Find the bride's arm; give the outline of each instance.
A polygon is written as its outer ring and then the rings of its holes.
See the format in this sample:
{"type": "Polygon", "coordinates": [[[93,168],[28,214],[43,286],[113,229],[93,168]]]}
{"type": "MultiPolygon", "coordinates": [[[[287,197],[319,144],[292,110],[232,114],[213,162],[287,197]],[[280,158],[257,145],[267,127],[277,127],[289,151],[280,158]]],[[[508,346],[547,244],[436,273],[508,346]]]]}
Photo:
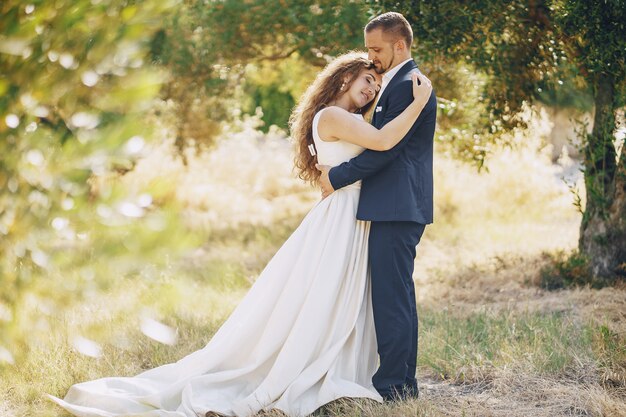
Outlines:
{"type": "Polygon", "coordinates": [[[394,147],[408,132],[429,99],[432,89],[430,82],[424,75],[413,73],[412,78],[414,100],[404,111],[380,130],[366,122],[355,119],[351,113],[339,107],[330,107],[321,114],[318,129],[320,138],[325,141],[334,141],[341,140],[359,145],[365,148],[380,151],[385,151],[394,147]],[[415,81],[420,80],[420,85],[415,81]]]}

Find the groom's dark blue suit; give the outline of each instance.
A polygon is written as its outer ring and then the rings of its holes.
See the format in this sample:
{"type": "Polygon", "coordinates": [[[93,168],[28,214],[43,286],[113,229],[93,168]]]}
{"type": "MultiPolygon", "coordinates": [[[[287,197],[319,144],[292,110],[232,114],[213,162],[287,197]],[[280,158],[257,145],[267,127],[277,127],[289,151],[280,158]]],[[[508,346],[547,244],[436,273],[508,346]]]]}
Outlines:
{"type": "MultiPolygon", "coordinates": [[[[412,277],[416,249],[426,225],[433,222],[433,140],[436,121],[436,97],[433,91],[428,102],[407,135],[393,149],[383,152],[367,150],[351,160],[331,169],[329,175],[333,188],[337,189],[363,179],[357,215],[358,220],[371,220],[369,247],[373,306],[380,366],[373,378],[374,387],[385,397],[404,391],[417,392],[416,369],[418,327],[414,285],[412,277]]],[[[372,124],[379,129],[399,115],[413,100],[410,74],[418,69],[414,61],[409,61],[401,67],[386,87],[376,106],[372,124]]]]}

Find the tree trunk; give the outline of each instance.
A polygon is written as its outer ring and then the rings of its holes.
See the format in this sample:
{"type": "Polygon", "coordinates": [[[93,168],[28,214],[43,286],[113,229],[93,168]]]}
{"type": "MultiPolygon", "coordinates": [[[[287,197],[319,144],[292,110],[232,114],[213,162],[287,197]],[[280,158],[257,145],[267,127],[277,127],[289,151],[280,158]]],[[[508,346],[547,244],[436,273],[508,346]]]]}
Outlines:
{"type": "Polygon", "coordinates": [[[587,198],[580,234],[579,250],[589,259],[592,277],[596,281],[612,282],[620,275],[626,274],[626,159],[624,149],[621,150],[618,163],[614,141],[615,121],[615,81],[610,75],[598,74],[595,80],[594,92],[595,110],[593,131],[588,138],[584,154],[585,170],[585,182],[587,198]]]}

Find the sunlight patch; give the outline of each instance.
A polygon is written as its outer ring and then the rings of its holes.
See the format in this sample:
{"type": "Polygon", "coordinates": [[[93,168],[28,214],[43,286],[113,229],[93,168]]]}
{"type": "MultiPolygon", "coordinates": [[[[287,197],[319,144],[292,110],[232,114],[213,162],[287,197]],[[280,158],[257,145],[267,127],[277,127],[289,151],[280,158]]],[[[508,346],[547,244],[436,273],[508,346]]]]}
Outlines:
{"type": "Polygon", "coordinates": [[[143,318],[141,325],[141,330],[143,334],[152,339],[161,343],[169,345],[174,345],[177,341],[177,330],[171,327],[161,323],[153,319],[149,318],[143,318]]]}
{"type": "Polygon", "coordinates": [[[99,344],[89,339],[87,339],[81,336],[75,336],[72,341],[72,346],[80,353],[86,356],[97,358],[101,357],[102,353],[102,349],[99,344]]]}
{"type": "Polygon", "coordinates": [[[0,363],[7,363],[12,365],[15,363],[14,358],[10,351],[9,351],[5,348],[1,346],[0,347],[0,363]]]}

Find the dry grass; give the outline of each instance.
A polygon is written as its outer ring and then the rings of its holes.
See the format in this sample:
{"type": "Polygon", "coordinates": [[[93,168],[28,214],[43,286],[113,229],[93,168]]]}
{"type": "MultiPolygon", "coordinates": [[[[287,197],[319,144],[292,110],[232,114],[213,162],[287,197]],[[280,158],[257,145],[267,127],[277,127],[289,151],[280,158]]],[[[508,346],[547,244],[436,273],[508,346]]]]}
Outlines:
{"type": "MultiPolygon", "coordinates": [[[[419,361],[420,399],[396,404],[379,404],[369,401],[342,399],[317,410],[316,416],[394,417],[425,416],[626,416],[626,288],[580,288],[550,292],[539,288],[540,271],[554,251],[568,251],[576,246],[580,215],[573,206],[569,188],[558,178],[573,167],[570,160],[559,165],[551,165],[549,150],[541,150],[536,137],[541,135],[541,126],[519,136],[520,149],[497,151],[489,161],[489,172],[477,173],[475,169],[441,155],[436,156],[436,223],[428,228],[418,250],[415,275],[420,314],[420,352],[419,361]]],[[[105,294],[96,294],[61,313],[21,368],[3,372],[0,382],[0,416],[62,416],[62,412],[42,399],[42,393],[62,395],[72,383],[103,376],[135,374],[150,367],[173,361],[203,346],[231,311],[263,266],[319,197],[318,193],[295,179],[291,170],[291,147],[277,131],[264,136],[255,130],[253,121],[225,134],[212,151],[188,154],[186,167],[173,153],[170,140],[156,146],[124,181],[129,188],[149,183],[160,184],[162,192],[154,199],[176,199],[187,226],[202,235],[205,242],[180,261],[172,261],[165,270],[143,271],[140,277],[120,281],[105,294]],[[140,317],[147,316],[177,329],[178,342],[170,347],[146,338],[139,330],[140,317]],[[97,342],[104,351],[98,360],[79,354],[71,342],[76,334],[97,342]]],[[[260,416],[276,417],[282,414],[268,411],[260,416]]]]}
{"type": "Polygon", "coordinates": [[[580,288],[551,292],[540,289],[528,282],[536,275],[545,257],[517,258],[507,263],[496,261],[459,273],[446,284],[438,284],[437,298],[422,302],[422,320],[420,365],[422,397],[442,415],[465,416],[626,416],[626,290],[618,288],[593,289],[580,288]],[[441,320],[424,325],[427,316],[437,315],[443,308],[453,322],[452,330],[467,329],[467,345],[457,340],[441,341],[447,334],[441,320]],[[447,365],[452,372],[443,375],[427,362],[444,356],[445,346],[429,352],[431,344],[445,345],[450,342],[459,353],[451,356],[447,365]],[[475,325],[478,318],[487,320],[482,326],[489,329],[487,342],[496,348],[479,348],[480,338],[476,339],[474,328],[461,325],[468,320],[475,325]],[[511,336],[497,334],[510,330],[511,336]]]}
{"type": "Polygon", "coordinates": [[[440,415],[451,416],[517,416],[521,417],[584,416],[623,416],[626,411],[626,407],[618,392],[612,393],[596,383],[582,381],[578,379],[557,378],[530,375],[511,369],[499,370],[490,380],[466,385],[457,385],[435,381],[426,381],[422,383],[422,391],[427,399],[439,409],[440,415]]]}
{"type": "Polygon", "coordinates": [[[176,156],[172,138],[152,147],[147,157],[140,161],[134,170],[123,178],[126,184],[140,188],[145,184],[165,182],[164,187],[172,190],[164,198],[174,199],[181,205],[181,214],[190,228],[206,231],[219,231],[236,229],[242,226],[269,226],[286,219],[301,216],[310,208],[318,193],[298,180],[292,172],[292,160],[291,145],[282,132],[271,130],[267,135],[255,129],[255,119],[249,118],[234,131],[228,130],[218,137],[214,148],[196,151],[193,147],[185,153],[187,164],[183,164],[182,158],[176,156]]]}

